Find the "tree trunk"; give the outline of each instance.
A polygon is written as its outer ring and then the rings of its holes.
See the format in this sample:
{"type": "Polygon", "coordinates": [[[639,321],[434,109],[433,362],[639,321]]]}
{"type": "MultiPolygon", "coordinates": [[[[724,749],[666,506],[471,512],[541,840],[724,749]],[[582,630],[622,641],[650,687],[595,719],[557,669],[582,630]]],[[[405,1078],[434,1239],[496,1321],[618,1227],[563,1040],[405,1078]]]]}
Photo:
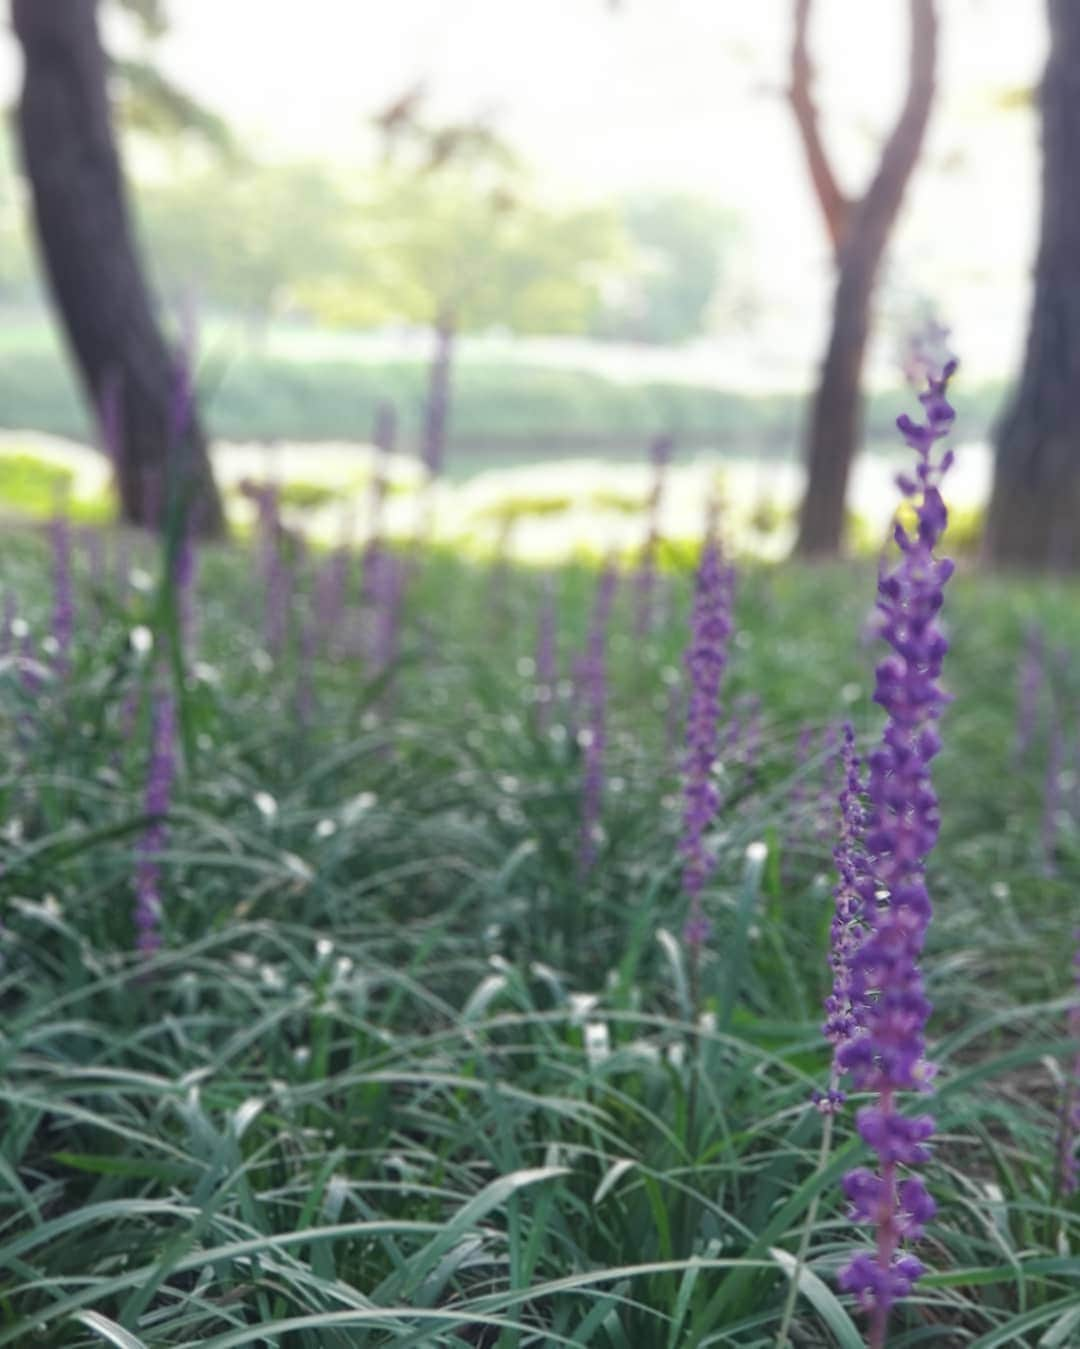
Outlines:
{"type": "Polygon", "coordinates": [[[804,556],[832,555],[838,552],[844,533],[847,486],[855,448],[861,436],[862,414],[861,375],[870,326],[870,310],[876,261],[862,252],[849,263],[840,265],[834,297],[831,330],[818,387],[813,401],[806,446],[807,485],[801,505],[797,551],[804,556]]]}
{"type": "Polygon", "coordinates": [[[817,194],[836,253],[837,277],[830,335],[810,418],[805,453],[807,483],[801,508],[796,551],[803,556],[828,556],[838,552],[843,538],[846,495],[851,466],[861,432],[861,375],[870,328],[873,298],[883,256],[923,142],[934,93],[937,39],[936,0],[911,0],[911,38],[908,93],[899,118],[885,146],[874,178],[862,199],[853,203],[841,195],[826,159],[809,90],[810,69],[805,46],[810,0],[796,0],[796,39],[793,57],[792,102],[817,194]]]}
{"type": "Polygon", "coordinates": [[[1041,227],[1026,353],[1017,388],[997,429],[995,475],[988,516],[986,545],[988,557],[995,563],[1032,568],[1080,569],[1080,6],[1073,0],[1048,0],[1051,49],[1040,92],[1043,158],[1041,227]]]}
{"type": "Polygon", "coordinates": [[[31,185],[39,246],[52,293],[88,399],[97,417],[110,397],[117,405],[110,420],[122,515],[131,522],[156,526],[165,492],[184,495],[194,527],[204,534],[220,534],[224,523],[203,434],[193,408],[184,408],[183,428],[177,433],[177,405],[185,400],[188,374],[170,352],[159,329],[136,251],[107,97],[107,65],[98,30],[98,0],[12,0],[13,24],[24,53],[24,80],[17,112],[23,164],[31,185]]]}
{"type": "Polygon", "coordinates": [[[433,478],[441,474],[445,453],[451,392],[451,379],[453,352],[456,336],[456,322],[452,313],[445,311],[438,318],[435,328],[435,345],[429,372],[428,392],[425,405],[422,441],[422,461],[433,478]]]}

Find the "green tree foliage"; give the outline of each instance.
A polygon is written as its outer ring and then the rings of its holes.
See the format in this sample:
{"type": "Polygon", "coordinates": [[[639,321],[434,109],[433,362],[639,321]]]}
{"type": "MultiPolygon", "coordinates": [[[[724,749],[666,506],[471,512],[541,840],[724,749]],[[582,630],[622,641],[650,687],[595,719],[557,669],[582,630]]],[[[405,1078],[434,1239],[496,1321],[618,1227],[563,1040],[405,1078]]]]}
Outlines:
{"type": "Polygon", "coordinates": [[[631,340],[660,343],[684,341],[705,332],[724,274],[725,262],[738,233],[738,221],[734,213],[689,193],[653,193],[633,196],[622,204],[622,217],[636,255],[637,267],[625,290],[606,307],[597,328],[598,334],[631,340]]]}
{"type": "Polygon", "coordinates": [[[270,166],[209,164],[196,174],[144,186],[139,195],[143,227],[158,282],[166,292],[194,288],[211,307],[241,313],[258,323],[282,312],[299,312],[325,324],[362,328],[397,322],[427,326],[451,311],[461,332],[503,328],[522,333],[579,333],[592,326],[613,283],[631,268],[631,248],[614,210],[601,207],[555,208],[493,186],[454,166],[433,174],[389,166],[347,179],[324,166],[306,163],[270,166]]]}
{"type": "Polygon", "coordinates": [[[110,92],[114,104],[117,124],[122,131],[141,134],[162,145],[193,141],[216,155],[231,156],[237,152],[226,121],[168,77],[157,60],[156,42],[168,32],[170,16],[166,0],[114,0],[114,8],[129,20],[116,50],[110,43],[110,92]]]}
{"type": "Polygon", "coordinates": [[[149,255],[159,290],[170,296],[194,291],[202,302],[215,309],[240,314],[257,328],[279,313],[300,307],[305,291],[333,284],[348,284],[359,266],[359,251],[353,238],[351,206],[345,194],[324,167],[303,162],[271,168],[210,161],[199,171],[170,180],[144,184],[136,195],[149,255]]]}
{"type": "Polygon", "coordinates": [[[368,276],[360,278],[360,286],[310,298],[319,316],[334,322],[356,322],[374,311],[386,318],[429,324],[450,313],[460,331],[480,331],[497,327],[521,333],[573,333],[585,331],[601,304],[606,279],[627,265],[627,248],[613,212],[603,208],[554,209],[506,190],[478,186],[468,172],[449,167],[433,175],[388,170],[374,177],[360,207],[368,276]]]}

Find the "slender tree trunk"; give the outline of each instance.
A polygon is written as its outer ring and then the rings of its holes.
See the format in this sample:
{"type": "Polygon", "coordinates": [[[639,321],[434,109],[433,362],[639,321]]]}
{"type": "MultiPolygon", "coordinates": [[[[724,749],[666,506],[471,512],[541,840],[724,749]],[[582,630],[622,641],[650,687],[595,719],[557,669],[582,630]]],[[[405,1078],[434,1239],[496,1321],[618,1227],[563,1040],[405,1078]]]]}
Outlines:
{"type": "Polygon", "coordinates": [[[1075,0],[1048,0],[1051,49],[1040,92],[1043,155],[1041,232],[1035,270],[1034,293],[1026,350],[1018,385],[997,429],[995,474],[987,525],[986,553],[994,563],[1033,568],[1080,569],[1080,7],[1075,0]]]}
{"type": "Polygon", "coordinates": [[[812,406],[806,446],[807,485],[801,506],[797,550],[804,555],[829,555],[838,551],[844,534],[847,487],[854,450],[861,437],[862,415],[861,376],[870,325],[870,312],[873,283],[873,259],[860,258],[839,269],[833,304],[831,331],[819,383],[812,406]]]}
{"type": "Polygon", "coordinates": [[[435,345],[429,372],[428,392],[425,405],[422,441],[422,460],[433,478],[439,476],[442,470],[445,454],[451,393],[451,379],[454,347],[456,339],[456,323],[454,315],[447,310],[440,314],[435,326],[435,345]]]}
{"type": "Polygon", "coordinates": [[[182,430],[176,426],[187,379],[182,362],[171,355],[159,328],[137,254],[112,127],[107,91],[107,66],[98,31],[98,0],[12,0],[13,24],[24,53],[24,79],[18,110],[18,126],[24,166],[31,185],[39,246],[52,293],[88,399],[97,417],[110,397],[118,404],[112,417],[113,452],[123,517],[134,523],[156,525],[165,491],[182,492],[189,502],[194,526],[205,535],[222,532],[223,518],[203,435],[194,408],[184,409],[182,430]]]}
{"type": "Polygon", "coordinates": [[[882,260],[923,142],[934,95],[937,37],[936,0],[910,0],[911,34],[908,93],[901,114],[883,150],[878,169],[864,196],[854,203],[841,194],[825,153],[810,89],[811,69],[806,47],[810,0],[796,0],[796,27],[791,98],[816,193],[836,255],[837,275],[830,333],[817,391],[812,404],[805,450],[807,483],[800,513],[796,551],[805,556],[824,556],[838,553],[843,537],[846,494],[850,471],[861,432],[861,376],[870,328],[873,300],[882,260]]]}

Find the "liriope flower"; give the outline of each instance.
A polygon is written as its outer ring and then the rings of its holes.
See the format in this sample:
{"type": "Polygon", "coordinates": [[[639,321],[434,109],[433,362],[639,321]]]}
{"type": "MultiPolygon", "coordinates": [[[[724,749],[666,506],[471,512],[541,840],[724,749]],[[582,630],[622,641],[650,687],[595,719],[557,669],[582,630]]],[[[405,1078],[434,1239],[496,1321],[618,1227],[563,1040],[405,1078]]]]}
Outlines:
{"type": "Polygon", "coordinates": [[[1044,679],[1044,641],[1041,628],[1036,624],[1031,624],[1027,630],[1025,637],[1024,652],[1019,671],[1017,710],[1013,756],[1017,764],[1026,756],[1034,739],[1039,719],[1040,703],[1044,679]]]}
{"type": "Polygon", "coordinates": [[[657,579],[657,557],[660,541],[660,517],[667,469],[671,459],[673,444],[670,436],[660,435],[653,439],[650,448],[650,460],[653,471],[653,481],[648,501],[647,535],[635,577],[636,610],[635,615],[635,634],[641,639],[652,633],[655,619],[655,595],[657,579]]]}
{"type": "MultiPolygon", "coordinates": [[[[860,776],[860,762],[854,748],[854,732],[850,723],[844,723],[840,758],[844,778],[839,797],[840,817],[839,839],[833,855],[839,879],[834,890],[834,914],[830,931],[830,966],[834,982],[825,1003],[826,1020],[822,1029],[826,1039],[834,1046],[834,1061],[841,1047],[854,1037],[862,1027],[864,1006],[854,974],[855,961],[865,933],[864,914],[874,901],[875,884],[863,840],[867,820],[862,799],[864,788],[860,776]]],[[[832,1085],[829,1095],[830,1102],[835,1105],[841,1097],[832,1085]]]]}
{"type": "Polygon", "coordinates": [[[693,951],[707,940],[710,928],[702,908],[701,893],[716,862],[705,841],[721,803],[714,775],[719,746],[720,689],[727,662],[732,623],[734,572],[724,560],[714,533],[710,530],[696,576],[690,641],[684,656],[689,685],[683,791],[682,884],[690,905],[682,937],[693,951]]]}
{"type": "Polygon", "coordinates": [[[72,542],[70,521],[62,511],[58,511],[49,525],[53,571],[53,606],[51,620],[51,633],[55,649],[54,666],[57,673],[62,676],[68,672],[74,629],[75,610],[72,568],[72,542]]]}
{"type": "Polygon", "coordinates": [[[859,1090],[875,1092],[877,1101],[860,1109],[855,1120],[862,1139],[877,1155],[877,1167],[852,1170],[843,1181],[854,1220],[875,1230],[876,1249],[859,1253],[841,1272],[839,1282],[871,1315],[870,1344],[883,1345],[890,1306],[910,1292],[923,1267],[904,1247],[919,1236],[936,1209],[920,1178],[905,1171],[928,1160],[934,1121],[928,1114],[900,1114],[898,1093],[926,1090],[932,1071],[925,1058],[925,1028],[931,1008],[923,987],[920,960],[932,909],[923,869],[938,836],[939,812],[929,767],[941,744],[935,725],[948,699],[938,683],[948,643],[937,619],[953,564],[933,552],[948,520],[939,485],[953,458],[950,450],[935,460],[933,447],[951,428],[955,416],[945,393],[956,363],[950,362],[920,396],[926,418],[920,425],[903,415],[897,425],[917,457],[914,474],[899,477],[899,488],[915,509],[914,533],[898,522],[893,535],[902,555],[895,568],[883,571],[878,584],[881,633],[893,650],[877,667],[875,698],[889,717],[880,744],[870,756],[865,847],[872,861],[873,897],[860,914],[865,931],[850,963],[850,998],[858,1010],[858,1025],[837,1051],[836,1062],[859,1090]]]}
{"type": "Polygon", "coordinates": [[[545,730],[550,722],[558,678],[558,616],[555,591],[550,575],[545,581],[538,615],[535,652],[536,725],[539,730],[545,730]]]}

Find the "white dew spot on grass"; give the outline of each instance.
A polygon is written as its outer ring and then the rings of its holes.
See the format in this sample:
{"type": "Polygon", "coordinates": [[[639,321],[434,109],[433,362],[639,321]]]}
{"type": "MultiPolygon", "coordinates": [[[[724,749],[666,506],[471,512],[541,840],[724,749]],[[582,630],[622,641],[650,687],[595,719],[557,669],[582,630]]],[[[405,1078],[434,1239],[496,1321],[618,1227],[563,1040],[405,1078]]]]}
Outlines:
{"type": "Polygon", "coordinates": [[[342,823],[346,826],[353,825],[377,804],[377,795],[369,791],[363,791],[346,802],[341,811],[342,823]]]}
{"type": "Polygon", "coordinates": [[[602,1021],[590,1021],[585,1023],[584,1030],[584,1045],[587,1061],[590,1067],[595,1068],[601,1064],[610,1057],[611,1051],[610,1033],[607,1023],[602,1021]]]}
{"type": "Polygon", "coordinates": [[[278,813],[278,803],[272,795],[265,791],[258,791],[254,797],[254,804],[261,815],[268,821],[274,820],[278,813]]]}
{"type": "Polygon", "coordinates": [[[132,650],[139,656],[145,656],[153,650],[154,644],[154,638],[152,630],[145,625],[138,625],[129,632],[129,642],[132,650]]]}

